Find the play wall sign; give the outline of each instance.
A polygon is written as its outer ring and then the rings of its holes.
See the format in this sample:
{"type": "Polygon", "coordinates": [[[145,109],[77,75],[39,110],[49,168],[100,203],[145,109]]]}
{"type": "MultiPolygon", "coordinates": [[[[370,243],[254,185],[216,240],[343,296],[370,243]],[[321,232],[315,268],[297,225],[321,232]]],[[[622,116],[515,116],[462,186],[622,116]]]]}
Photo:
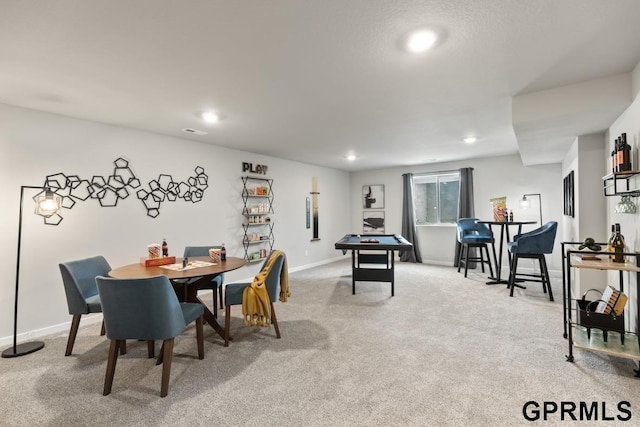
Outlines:
{"type": "Polygon", "coordinates": [[[252,173],[266,175],[268,168],[268,166],[259,164],[254,165],[253,163],[246,162],[242,162],[242,169],[243,173],[252,173]]]}

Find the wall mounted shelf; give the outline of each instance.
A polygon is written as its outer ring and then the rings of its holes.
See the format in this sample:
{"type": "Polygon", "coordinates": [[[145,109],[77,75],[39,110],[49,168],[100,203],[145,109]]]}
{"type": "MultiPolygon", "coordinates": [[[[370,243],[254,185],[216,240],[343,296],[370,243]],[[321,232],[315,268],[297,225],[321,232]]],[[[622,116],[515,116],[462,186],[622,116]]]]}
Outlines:
{"type": "Polygon", "coordinates": [[[603,188],[604,196],[627,195],[635,197],[640,196],[640,188],[636,187],[632,189],[630,182],[631,178],[635,177],[640,174],[640,170],[631,170],[633,171],[617,172],[606,175],[602,178],[603,182],[603,188]]]}
{"type": "Polygon", "coordinates": [[[270,215],[274,214],[273,205],[274,196],[273,189],[273,179],[245,176],[241,178],[243,183],[242,196],[243,204],[242,213],[244,220],[242,225],[244,232],[242,243],[244,250],[244,257],[247,262],[257,262],[265,259],[268,253],[272,251],[274,242],[274,237],[273,230],[274,224],[270,215]]]}

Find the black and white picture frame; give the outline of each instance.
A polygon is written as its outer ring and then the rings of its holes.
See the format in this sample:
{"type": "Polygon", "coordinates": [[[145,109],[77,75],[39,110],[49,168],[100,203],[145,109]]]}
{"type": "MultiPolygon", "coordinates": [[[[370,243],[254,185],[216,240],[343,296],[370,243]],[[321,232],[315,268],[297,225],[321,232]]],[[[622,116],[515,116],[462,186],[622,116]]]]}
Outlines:
{"type": "Polygon", "coordinates": [[[574,171],[572,171],[563,178],[564,199],[564,215],[566,216],[575,217],[574,204],[574,171]]]}
{"type": "Polygon", "coordinates": [[[385,226],[385,211],[363,211],[363,234],[384,234],[385,226]]]}
{"type": "Polygon", "coordinates": [[[384,185],[364,185],[362,190],[363,208],[366,209],[380,209],[384,208],[384,185]]]}

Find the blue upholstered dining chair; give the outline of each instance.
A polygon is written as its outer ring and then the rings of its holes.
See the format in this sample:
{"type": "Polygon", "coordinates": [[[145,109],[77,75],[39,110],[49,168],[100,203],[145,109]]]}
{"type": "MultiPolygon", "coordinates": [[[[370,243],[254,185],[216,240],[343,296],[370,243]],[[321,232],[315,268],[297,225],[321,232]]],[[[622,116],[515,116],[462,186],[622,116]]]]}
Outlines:
{"type": "Polygon", "coordinates": [[[552,254],[557,230],[557,221],[551,221],[538,228],[529,232],[520,234],[514,236],[513,241],[507,244],[508,250],[512,259],[509,280],[510,296],[512,296],[518,281],[524,281],[541,282],[544,294],[548,292],[550,301],[554,301],[546,261],[545,254],[552,254]],[[538,260],[540,268],[540,274],[533,274],[517,273],[518,261],[523,258],[534,259],[538,260]]]}
{"type": "MultiPolygon", "coordinates": [[[[285,258],[284,252],[281,252],[273,264],[265,280],[265,283],[270,300],[271,320],[275,330],[277,339],[281,338],[273,303],[278,299],[278,287],[285,258]]],[[[230,322],[231,306],[236,305],[241,305],[243,300],[243,293],[246,287],[250,286],[252,283],[231,283],[226,285],[225,290],[225,342],[224,347],[228,346],[230,334],[230,322]]],[[[270,253],[265,260],[261,268],[261,272],[265,270],[272,253],[270,253]]]]}
{"type": "Polygon", "coordinates": [[[153,341],[163,340],[162,348],[157,364],[163,363],[161,386],[161,397],[165,397],[168,393],[169,382],[175,337],[184,331],[191,322],[195,321],[199,359],[204,359],[203,322],[204,307],[199,303],[180,303],[168,278],[163,275],[148,278],[132,279],[117,279],[100,276],[96,278],[98,291],[101,298],[107,338],[111,340],[107,365],[103,394],[107,395],[111,392],[119,348],[128,339],[149,341],[149,355],[153,358],[153,341]]]}
{"type": "Polygon", "coordinates": [[[457,264],[459,273],[460,271],[462,260],[464,258],[465,271],[463,276],[467,277],[468,268],[470,262],[480,262],[483,274],[485,271],[485,262],[489,267],[491,276],[493,276],[493,270],[488,250],[488,244],[494,244],[494,237],[489,227],[485,224],[478,223],[478,218],[460,218],[457,222],[457,239],[461,246],[458,256],[457,264]],[[471,253],[473,248],[477,248],[479,253],[475,255],[471,253]]]}
{"type": "MultiPolygon", "coordinates": [[[[98,276],[105,276],[110,272],[111,268],[105,258],[101,256],[92,257],[63,263],[59,264],[66,296],[69,314],[73,316],[65,353],[65,357],[71,355],[82,315],[92,313],[102,313],[101,301],[97,290],[95,278],[98,276]]],[[[101,335],[104,335],[104,322],[103,324],[101,335]]]]}
{"type": "MultiPolygon", "coordinates": [[[[223,290],[224,274],[220,274],[213,278],[209,284],[200,287],[200,289],[213,290],[213,312],[215,317],[217,317],[217,309],[216,292],[217,290],[220,303],[220,308],[224,308],[223,301],[223,290]]],[[[199,256],[209,256],[209,248],[221,249],[223,247],[214,245],[212,246],[189,246],[185,247],[184,254],[183,256],[187,258],[199,256]]],[[[199,280],[199,278],[189,279],[190,283],[192,281],[199,280]]]]}

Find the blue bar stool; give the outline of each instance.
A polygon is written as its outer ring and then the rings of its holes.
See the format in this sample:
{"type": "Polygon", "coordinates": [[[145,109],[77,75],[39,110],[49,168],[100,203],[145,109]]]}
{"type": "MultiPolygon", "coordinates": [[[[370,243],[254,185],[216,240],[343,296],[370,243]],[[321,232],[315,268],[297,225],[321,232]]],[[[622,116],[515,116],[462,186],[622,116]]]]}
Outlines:
{"type": "Polygon", "coordinates": [[[485,271],[484,264],[486,263],[489,267],[491,276],[493,276],[493,271],[488,250],[488,244],[494,244],[494,237],[489,227],[485,224],[479,224],[477,218],[462,218],[457,221],[457,240],[461,245],[461,249],[458,259],[458,272],[460,272],[461,266],[461,262],[464,256],[465,271],[464,274],[467,277],[469,262],[480,262],[483,274],[485,271]],[[479,248],[479,255],[470,254],[472,248],[479,248]]]}
{"type": "Polygon", "coordinates": [[[542,283],[544,293],[548,292],[550,301],[554,301],[546,261],[545,254],[552,254],[557,228],[557,222],[551,221],[530,232],[515,235],[513,241],[507,244],[509,252],[513,256],[509,279],[510,295],[512,298],[515,286],[518,286],[515,281],[529,281],[542,283]],[[540,266],[540,274],[533,274],[517,273],[518,260],[523,258],[532,259],[537,259],[540,266]]]}

